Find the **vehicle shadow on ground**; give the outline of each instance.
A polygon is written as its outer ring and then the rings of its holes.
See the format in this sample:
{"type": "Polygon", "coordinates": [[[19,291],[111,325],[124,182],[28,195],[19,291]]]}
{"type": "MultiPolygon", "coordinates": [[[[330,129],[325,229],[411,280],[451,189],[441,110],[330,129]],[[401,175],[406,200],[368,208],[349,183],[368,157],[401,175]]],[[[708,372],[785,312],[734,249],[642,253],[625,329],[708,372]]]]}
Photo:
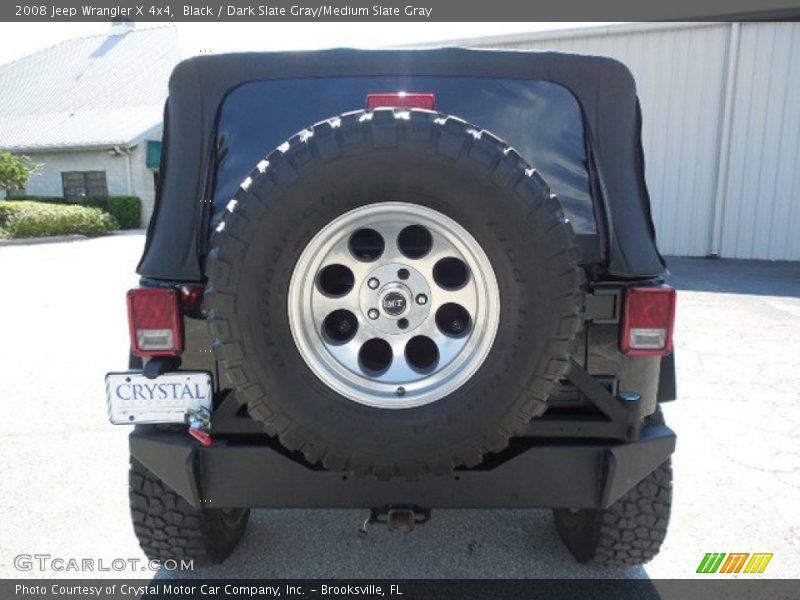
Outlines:
{"type": "Polygon", "coordinates": [[[200,578],[375,578],[399,579],[408,578],[601,578],[648,579],[643,567],[606,569],[589,567],[576,562],[562,544],[555,530],[549,510],[434,510],[432,521],[417,527],[411,534],[393,534],[380,524],[370,525],[366,534],[358,532],[367,515],[367,510],[259,510],[252,513],[246,534],[240,545],[224,564],[212,567],[197,568],[191,573],[160,571],[156,579],[186,576],[200,578]]]}
{"type": "Polygon", "coordinates": [[[666,257],[667,265],[671,273],[668,282],[676,288],[686,290],[776,296],[800,297],[800,262],[755,260],[713,259],[678,257],[666,257]]]}

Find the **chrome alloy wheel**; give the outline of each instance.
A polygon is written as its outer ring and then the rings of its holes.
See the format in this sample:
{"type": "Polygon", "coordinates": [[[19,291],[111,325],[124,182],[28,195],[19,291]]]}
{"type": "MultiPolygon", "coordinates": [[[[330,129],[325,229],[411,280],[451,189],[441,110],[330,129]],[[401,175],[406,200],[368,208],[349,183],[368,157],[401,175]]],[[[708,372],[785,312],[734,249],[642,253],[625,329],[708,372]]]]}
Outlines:
{"type": "Polygon", "coordinates": [[[288,291],[288,312],[291,331],[299,352],[310,369],[329,387],[348,399],[377,408],[409,408],[431,403],[455,391],[477,371],[492,347],[499,323],[500,304],[498,283],[488,258],[472,235],[452,219],[435,210],[411,203],[391,202],[363,206],[341,215],[322,229],[304,249],[293,272],[288,291]]]}

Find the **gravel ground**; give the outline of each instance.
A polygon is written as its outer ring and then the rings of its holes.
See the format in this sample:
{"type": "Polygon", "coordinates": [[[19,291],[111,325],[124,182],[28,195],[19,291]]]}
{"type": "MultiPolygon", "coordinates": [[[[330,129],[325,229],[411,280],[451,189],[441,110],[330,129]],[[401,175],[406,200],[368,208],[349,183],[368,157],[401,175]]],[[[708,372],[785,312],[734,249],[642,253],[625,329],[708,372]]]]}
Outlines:
{"type": "MultiPolygon", "coordinates": [[[[365,536],[357,534],[367,511],[255,511],[242,544],[224,566],[194,571],[201,577],[488,577],[577,577],[690,578],[705,552],[773,552],[766,577],[800,577],[800,394],[800,263],[765,263],[750,261],[672,259],[673,283],[681,289],[676,336],[680,400],[665,407],[666,419],[680,435],[675,460],[675,503],[672,524],[661,555],[644,567],[603,571],[575,564],[556,536],[549,511],[435,511],[433,520],[410,535],[394,535],[377,525],[365,536]]],[[[107,424],[103,380],[104,372],[126,367],[128,339],[123,292],[137,283],[133,271],[143,246],[143,234],[139,233],[76,242],[0,248],[0,309],[4,315],[0,362],[3,366],[4,433],[0,440],[0,512],[4,534],[0,539],[0,577],[89,576],[93,573],[21,572],[14,568],[15,555],[42,553],[54,557],[103,559],[108,566],[113,558],[143,558],[130,528],[126,496],[127,428],[107,424]]],[[[154,573],[136,570],[93,575],[150,577],[154,573]]]]}

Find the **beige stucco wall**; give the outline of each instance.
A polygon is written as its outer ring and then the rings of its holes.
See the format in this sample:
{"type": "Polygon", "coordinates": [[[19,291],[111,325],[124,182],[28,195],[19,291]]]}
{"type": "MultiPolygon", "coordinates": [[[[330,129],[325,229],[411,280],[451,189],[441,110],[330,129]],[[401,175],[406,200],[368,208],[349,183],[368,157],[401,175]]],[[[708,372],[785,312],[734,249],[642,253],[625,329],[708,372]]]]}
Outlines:
{"type": "Polygon", "coordinates": [[[146,227],[152,214],[155,196],[153,171],[146,166],[146,152],[147,142],[143,141],[130,150],[130,158],[124,153],[116,156],[111,149],[81,151],[71,150],[52,152],[30,152],[26,153],[35,163],[43,165],[39,171],[31,177],[26,187],[26,194],[38,196],[63,196],[63,188],[61,174],[66,171],[105,171],[109,195],[131,195],[139,197],[142,202],[142,227],[146,227]],[[128,161],[130,161],[130,177],[128,170],[128,161]]]}

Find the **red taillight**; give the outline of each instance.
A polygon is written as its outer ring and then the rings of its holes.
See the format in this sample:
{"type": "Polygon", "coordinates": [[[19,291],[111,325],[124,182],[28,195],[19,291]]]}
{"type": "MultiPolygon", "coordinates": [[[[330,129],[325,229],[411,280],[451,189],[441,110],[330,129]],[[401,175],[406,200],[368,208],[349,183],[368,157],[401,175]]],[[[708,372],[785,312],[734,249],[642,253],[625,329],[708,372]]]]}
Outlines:
{"type": "Polygon", "coordinates": [[[138,356],[173,356],[179,354],[183,348],[180,303],[179,293],[175,290],[166,288],[132,289],[127,294],[128,313],[132,352],[138,356]]]}
{"type": "Polygon", "coordinates": [[[675,290],[668,287],[639,287],[626,290],[622,319],[620,349],[624,354],[643,356],[666,355],[672,351],[676,298],[675,290]]]}
{"type": "Polygon", "coordinates": [[[396,93],[378,93],[368,94],[366,98],[366,109],[371,110],[381,107],[416,108],[431,110],[435,110],[435,95],[431,93],[414,93],[398,92],[396,93]]]}

